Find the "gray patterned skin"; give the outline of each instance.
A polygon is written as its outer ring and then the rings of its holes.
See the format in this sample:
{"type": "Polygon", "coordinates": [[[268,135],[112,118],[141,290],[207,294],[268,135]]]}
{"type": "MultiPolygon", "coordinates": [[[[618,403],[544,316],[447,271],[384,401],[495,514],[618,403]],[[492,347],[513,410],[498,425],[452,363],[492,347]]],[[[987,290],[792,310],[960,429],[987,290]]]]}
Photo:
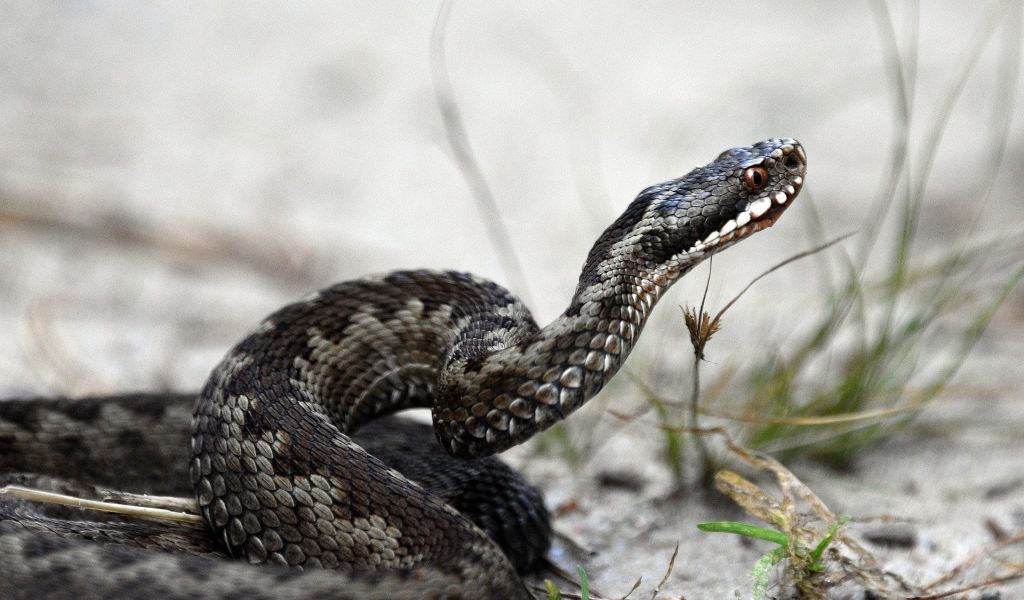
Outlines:
{"type": "MultiPolygon", "coordinates": [[[[350,573],[334,572],[303,582],[279,572],[266,580],[252,576],[253,568],[243,563],[219,564],[229,556],[224,545],[205,528],[125,520],[108,514],[50,505],[0,499],[0,598],[81,597],[139,597],[146,588],[160,598],[231,597],[216,590],[260,590],[269,598],[316,597],[321,585],[327,597],[366,598],[367,590],[376,589],[386,597],[429,597],[430,584],[415,593],[408,591],[409,577],[353,579],[350,573]],[[199,595],[199,580],[216,579],[220,584],[199,595]],[[153,573],[167,574],[156,580],[153,573]]],[[[181,496],[191,494],[186,461],[180,460],[187,445],[195,395],[153,393],[103,397],[14,399],[0,400],[0,486],[12,484],[99,500],[107,496],[105,488],[181,496]]],[[[379,418],[361,428],[353,439],[368,451],[462,513],[495,540],[518,571],[525,572],[541,558],[549,545],[550,528],[540,495],[513,470],[494,458],[471,461],[452,458],[437,445],[430,426],[395,416],[379,418]]],[[[413,580],[440,581],[420,572],[413,580]]]]}
{"type": "MultiPolygon", "coordinates": [[[[196,396],[192,394],[149,393],[102,397],[13,399],[0,400],[0,485],[9,484],[48,490],[85,498],[102,499],[110,489],[162,495],[183,496],[192,495],[187,462],[180,459],[190,440],[190,424],[196,396]]],[[[529,571],[548,549],[550,533],[548,516],[539,493],[508,466],[494,458],[468,461],[451,457],[435,443],[432,427],[396,416],[379,418],[361,428],[353,438],[364,449],[461,512],[497,542],[519,572],[529,571]]],[[[46,518],[47,530],[64,536],[164,548],[139,531],[136,522],[124,527],[112,525],[108,513],[84,512],[55,505],[18,505],[17,519],[46,518]]],[[[182,525],[159,529],[160,539],[187,553],[226,555],[226,548],[204,528],[198,532],[182,525]]],[[[0,505],[0,520],[13,517],[0,505]]]]}
{"type": "Polygon", "coordinates": [[[0,475],[12,473],[33,473],[68,479],[75,479],[97,485],[141,493],[184,496],[191,493],[186,462],[182,460],[182,448],[187,448],[189,423],[195,402],[195,394],[146,393],[100,398],[44,398],[0,400],[0,475]]]}
{"type": "MultiPolygon", "coordinates": [[[[274,598],[298,595],[371,598],[530,598],[513,565],[493,540],[437,492],[410,480],[350,437],[372,419],[409,407],[430,407],[439,444],[454,457],[483,457],[522,442],[576,410],[606,384],[627,357],[660,295],[676,280],[708,256],[774,223],[801,189],[806,163],[804,152],[794,139],[772,139],[727,151],[684,177],[645,189],[599,239],[589,254],[569,308],[551,324],[540,329],[520,301],[498,285],[461,272],[408,271],[339,284],[271,315],[231,351],[211,375],[196,404],[192,422],[190,478],[203,515],[230,555],[273,565],[252,571],[242,563],[158,554],[137,561],[158,563],[170,576],[216,578],[217,590],[233,584],[274,598]],[[342,568],[355,575],[320,570],[293,578],[287,566],[342,568]]],[[[31,554],[32,537],[24,532],[39,522],[14,517],[0,523],[0,552],[31,554]]],[[[75,570],[68,578],[102,577],[98,564],[120,564],[126,549],[102,545],[108,559],[81,558],[97,573],[75,570]]],[[[546,534],[546,515],[527,528],[546,534]]],[[[23,573],[0,559],[0,570],[23,573]]],[[[63,551],[46,547],[39,552],[46,556],[63,551]]]]}

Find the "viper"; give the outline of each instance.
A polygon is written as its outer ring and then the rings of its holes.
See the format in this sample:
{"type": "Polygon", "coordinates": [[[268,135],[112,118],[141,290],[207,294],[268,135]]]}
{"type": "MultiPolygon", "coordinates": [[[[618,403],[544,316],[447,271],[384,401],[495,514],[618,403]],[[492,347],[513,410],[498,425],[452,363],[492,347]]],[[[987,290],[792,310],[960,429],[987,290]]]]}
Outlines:
{"type": "Polygon", "coordinates": [[[645,188],[593,244],[566,310],[550,324],[540,328],[523,303],[501,286],[470,274],[447,271],[402,271],[337,284],[272,313],[226,354],[198,395],[132,394],[109,398],[10,400],[0,403],[0,471],[6,480],[102,495],[96,486],[194,495],[207,526],[203,528],[96,519],[78,512],[0,498],[0,597],[135,597],[530,598],[520,576],[548,550],[550,519],[538,492],[492,455],[522,442],[570,415],[609,383],[633,349],[654,306],[672,284],[706,258],[775,223],[801,190],[806,170],[805,150],[793,139],[775,138],[728,150],[682,177],[645,188]],[[388,416],[403,409],[429,407],[433,428],[388,416]]]}

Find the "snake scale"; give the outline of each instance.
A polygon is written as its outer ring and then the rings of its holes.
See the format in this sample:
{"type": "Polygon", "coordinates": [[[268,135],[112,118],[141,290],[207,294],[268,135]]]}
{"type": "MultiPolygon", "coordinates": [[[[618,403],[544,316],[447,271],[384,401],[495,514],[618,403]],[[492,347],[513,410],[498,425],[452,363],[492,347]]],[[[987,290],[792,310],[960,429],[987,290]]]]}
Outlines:
{"type": "Polygon", "coordinates": [[[101,519],[75,511],[0,498],[0,597],[337,598],[531,598],[519,575],[547,551],[551,528],[539,494],[491,455],[530,438],[577,410],[615,375],[635,344],[657,300],[671,284],[705,258],[774,223],[799,192],[807,166],[804,151],[796,140],[778,138],[731,149],[682,177],[644,189],[592,246],[567,310],[541,329],[520,300],[495,283],[459,272],[403,271],[338,284],[272,313],[225,356],[198,396],[139,394],[105,398],[8,400],[0,404],[0,471],[7,482],[24,482],[88,494],[100,485],[157,493],[193,493],[209,528],[101,519]],[[431,408],[433,429],[387,416],[413,406],[431,408]]]}

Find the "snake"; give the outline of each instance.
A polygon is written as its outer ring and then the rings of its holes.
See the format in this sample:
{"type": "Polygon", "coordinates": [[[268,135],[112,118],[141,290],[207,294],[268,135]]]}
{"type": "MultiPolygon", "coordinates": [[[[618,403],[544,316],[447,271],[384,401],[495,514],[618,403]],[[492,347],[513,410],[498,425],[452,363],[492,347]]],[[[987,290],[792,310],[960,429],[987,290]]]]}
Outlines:
{"type": "Polygon", "coordinates": [[[806,153],[794,138],[775,138],[729,149],[686,175],[643,189],[591,247],[567,309],[543,328],[519,299],[502,286],[471,274],[452,271],[406,270],[339,283],[273,312],[227,353],[198,394],[134,394],[76,399],[9,399],[0,404],[0,471],[8,482],[25,482],[102,495],[102,486],[139,486],[151,493],[188,491],[196,500],[206,526],[184,531],[182,526],[83,517],[74,509],[41,508],[33,503],[0,498],[0,597],[101,597],[510,598],[532,598],[521,576],[549,550],[551,522],[538,491],[493,456],[560,422],[597,394],[617,373],[635,345],[656,303],[674,282],[710,256],[774,224],[801,191],[806,169],[806,153]],[[393,416],[410,408],[429,408],[432,426],[393,416]]]}

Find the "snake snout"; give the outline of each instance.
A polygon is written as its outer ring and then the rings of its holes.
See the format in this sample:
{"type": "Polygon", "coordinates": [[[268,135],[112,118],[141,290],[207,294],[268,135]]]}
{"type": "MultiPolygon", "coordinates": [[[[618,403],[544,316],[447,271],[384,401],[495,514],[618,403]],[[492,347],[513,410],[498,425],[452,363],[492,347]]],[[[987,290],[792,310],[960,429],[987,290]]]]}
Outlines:
{"type": "Polygon", "coordinates": [[[785,143],[769,155],[769,158],[775,159],[776,163],[779,167],[780,176],[784,179],[788,179],[790,184],[794,184],[798,189],[802,183],[802,179],[806,172],[807,161],[806,154],[801,144],[797,141],[793,139],[787,139],[785,143]],[[781,155],[778,153],[781,149],[781,155]]]}
{"type": "Polygon", "coordinates": [[[788,172],[794,175],[803,175],[806,169],[806,156],[803,150],[802,146],[796,145],[793,151],[787,155],[783,162],[784,167],[786,168],[788,172]]]}

